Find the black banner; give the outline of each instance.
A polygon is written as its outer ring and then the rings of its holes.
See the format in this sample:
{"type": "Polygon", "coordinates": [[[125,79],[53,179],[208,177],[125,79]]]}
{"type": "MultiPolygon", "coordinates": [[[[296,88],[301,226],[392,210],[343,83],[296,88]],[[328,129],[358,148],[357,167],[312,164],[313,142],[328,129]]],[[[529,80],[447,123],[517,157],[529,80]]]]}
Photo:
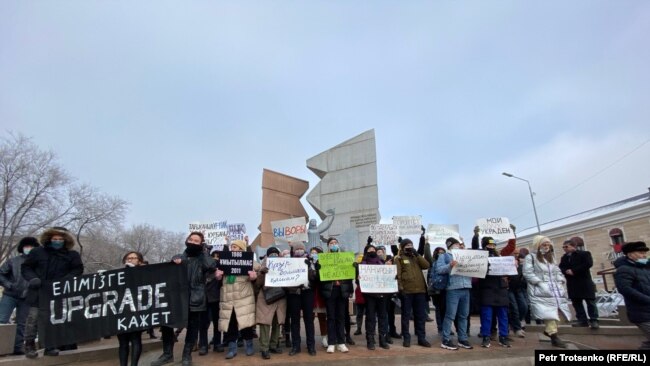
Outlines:
{"type": "Polygon", "coordinates": [[[232,252],[219,252],[219,260],[217,264],[218,269],[224,272],[225,275],[244,275],[248,276],[248,272],[253,270],[254,253],[250,252],[232,252]]]}
{"type": "Polygon", "coordinates": [[[150,327],[164,325],[181,328],[187,325],[189,304],[187,270],[186,265],[164,263],[109,271],[56,281],[45,282],[39,291],[39,335],[45,347],[54,347],[96,339],[106,336],[146,329],[150,327]]]}

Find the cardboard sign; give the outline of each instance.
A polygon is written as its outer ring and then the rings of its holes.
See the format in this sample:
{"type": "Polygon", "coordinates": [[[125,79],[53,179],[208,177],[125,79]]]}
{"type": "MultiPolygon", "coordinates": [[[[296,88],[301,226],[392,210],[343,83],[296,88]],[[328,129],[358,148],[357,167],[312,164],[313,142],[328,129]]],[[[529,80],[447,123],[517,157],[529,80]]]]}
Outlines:
{"type": "Polygon", "coordinates": [[[45,282],[39,291],[39,306],[38,329],[41,346],[54,347],[91,340],[127,332],[141,331],[155,326],[182,327],[187,325],[189,304],[187,266],[170,263],[165,263],[129,268],[125,268],[58,280],[45,282]]]}
{"type": "Polygon", "coordinates": [[[271,222],[273,235],[276,245],[287,245],[291,242],[308,242],[308,235],[306,221],[307,220],[303,217],[284,220],[274,221],[271,222]]]}
{"type": "Polygon", "coordinates": [[[270,257],[266,259],[266,265],[269,270],[265,278],[265,286],[272,287],[294,287],[302,285],[308,286],[308,266],[305,261],[305,258],[290,258],[270,257]]]}
{"type": "Polygon", "coordinates": [[[238,252],[224,251],[220,253],[217,268],[225,273],[223,275],[235,275],[248,276],[248,272],[253,270],[254,253],[250,252],[238,252]]]}
{"type": "Polygon", "coordinates": [[[484,250],[455,249],[450,251],[454,260],[458,262],[456,266],[453,267],[450,274],[470,277],[485,278],[487,271],[488,258],[489,252],[484,250]]]}
{"type": "Polygon", "coordinates": [[[429,224],[426,233],[430,246],[434,247],[434,245],[446,248],[445,244],[446,240],[450,237],[460,240],[459,228],[458,224],[449,225],[439,224],[429,224]]]}
{"type": "Polygon", "coordinates": [[[203,223],[197,222],[189,224],[189,232],[198,231],[203,233],[205,240],[206,244],[215,247],[220,251],[226,243],[226,236],[228,235],[228,231],[227,220],[217,221],[209,223],[203,223]]]}
{"type": "Polygon", "coordinates": [[[393,224],[398,226],[399,231],[399,235],[403,238],[410,235],[420,235],[422,231],[421,230],[421,216],[393,216],[393,224]]]}
{"type": "Polygon", "coordinates": [[[504,276],[517,275],[518,273],[517,271],[516,258],[512,256],[508,256],[504,257],[488,257],[489,267],[487,275],[496,276],[504,276]]]}
{"type": "Polygon", "coordinates": [[[479,235],[481,238],[487,236],[492,237],[497,242],[503,242],[509,239],[514,238],[514,233],[510,226],[509,219],[504,217],[496,217],[494,218],[484,218],[476,220],[480,230],[479,235]]]}
{"type": "Polygon", "coordinates": [[[246,229],[245,224],[241,223],[236,223],[234,224],[228,224],[228,236],[231,241],[236,240],[244,240],[244,238],[246,234],[246,229]]]}
{"type": "Polygon", "coordinates": [[[391,246],[389,245],[397,244],[397,239],[399,235],[399,230],[397,225],[391,224],[377,224],[373,225],[370,225],[369,235],[373,238],[373,244],[378,245],[391,246]]]}
{"type": "Polygon", "coordinates": [[[396,278],[397,269],[395,265],[369,265],[359,264],[359,285],[363,293],[394,293],[398,291],[398,284],[396,278]]]}
{"type": "Polygon", "coordinates": [[[355,269],[353,265],[354,261],[354,252],[342,252],[340,253],[321,253],[318,257],[318,262],[320,265],[319,276],[321,281],[343,280],[348,279],[354,279],[356,274],[355,269]]]}

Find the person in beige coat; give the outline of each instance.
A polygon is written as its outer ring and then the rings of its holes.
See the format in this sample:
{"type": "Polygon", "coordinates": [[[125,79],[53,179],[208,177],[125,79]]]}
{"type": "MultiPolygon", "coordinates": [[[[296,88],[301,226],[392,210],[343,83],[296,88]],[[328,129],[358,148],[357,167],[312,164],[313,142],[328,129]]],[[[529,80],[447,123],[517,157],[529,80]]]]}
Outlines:
{"type": "MultiPolygon", "coordinates": [[[[218,269],[216,273],[217,280],[223,280],[220,296],[219,327],[219,331],[225,332],[224,340],[228,345],[228,352],[225,359],[231,359],[235,357],[237,353],[237,338],[240,333],[245,342],[246,355],[250,356],[254,353],[253,346],[254,327],[256,323],[255,316],[256,311],[254,290],[252,282],[257,279],[257,273],[254,271],[249,271],[247,276],[233,276],[235,275],[224,276],[224,272],[218,269]]],[[[230,245],[230,251],[234,252],[246,250],[246,242],[242,240],[235,240],[230,245]]]]}
{"type": "Polygon", "coordinates": [[[287,301],[286,297],[269,304],[265,301],[265,282],[268,269],[266,265],[267,258],[272,257],[278,257],[280,253],[277,247],[271,246],[267,251],[266,257],[263,262],[256,281],[255,286],[258,290],[256,311],[255,315],[257,324],[259,325],[259,338],[261,355],[263,359],[270,359],[270,353],[278,354],[282,353],[279,343],[279,337],[280,325],[284,324],[287,308],[287,301]]]}

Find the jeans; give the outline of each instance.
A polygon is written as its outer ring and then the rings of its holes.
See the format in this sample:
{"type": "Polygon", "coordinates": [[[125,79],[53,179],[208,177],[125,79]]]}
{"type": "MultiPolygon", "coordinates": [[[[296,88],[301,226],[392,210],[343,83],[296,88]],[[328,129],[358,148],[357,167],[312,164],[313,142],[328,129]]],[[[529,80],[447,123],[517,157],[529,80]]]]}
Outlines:
{"type": "Polygon", "coordinates": [[[586,323],[590,320],[598,320],[598,311],[595,303],[595,299],[589,299],[575,298],[571,299],[574,309],[575,309],[577,321],[580,323],[586,323]],[[583,301],[586,302],[588,314],[586,313],[583,305],[583,301]],[[587,314],[590,317],[587,320],[587,314]]]}
{"type": "Polygon", "coordinates": [[[8,324],[13,310],[16,309],[16,331],[14,343],[14,352],[19,352],[23,350],[24,336],[25,326],[30,307],[25,301],[24,299],[18,299],[4,294],[0,300],[0,324],[8,324]]]}
{"type": "Polygon", "coordinates": [[[510,313],[509,314],[509,322],[513,329],[517,331],[522,329],[521,321],[525,319],[528,306],[525,296],[520,290],[515,291],[508,291],[510,313]]]}
{"type": "Polygon", "coordinates": [[[419,342],[426,341],[425,323],[426,321],[426,312],[427,294],[423,293],[417,293],[413,294],[403,294],[402,311],[401,318],[402,334],[404,341],[410,341],[409,325],[411,316],[413,314],[415,333],[419,342]]]}
{"type": "Polygon", "coordinates": [[[342,292],[340,286],[333,286],[330,297],[326,299],[328,330],[328,344],[330,345],[345,344],[345,315],[346,313],[345,308],[348,304],[348,299],[342,296],[342,292]]]}
{"type": "Polygon", "coordinates": [[[467,328],[470,305],[470,289],[466,288],[464,289],[456,289],[446,290],[446,308],[442,331],[442,335],[443,341],[450,341],[451,331],[451,327],[457,317],[458,319],[458,324],[457,329],[459,341],[467,341],[468,337],[467,332],[467,328]]]}
{"type": "Polygon", "coordinates": [[[508,306],[489,306],[485,305],[481,307],[481,334],[484,336],[489,336],[491,332],[493,317],[493,312],[496,312],[496,315],[498,323],[499,337],[507,337],[509,332],[508,323],[508,306]]]}
{"type": "Polygon", "coordinates": [[[314,297],[313,290],[306,290],[302,289],[300,294],[288,294],[287,297],[288,313],[291,319],[291,334],[292,348],[297,349],[301,349],[300,321],[301,309],[303,316],[303,322],[305,327],[306,343],[308,350],[315,350],[315,331],[313,310],[314,302],[314,297]]]}

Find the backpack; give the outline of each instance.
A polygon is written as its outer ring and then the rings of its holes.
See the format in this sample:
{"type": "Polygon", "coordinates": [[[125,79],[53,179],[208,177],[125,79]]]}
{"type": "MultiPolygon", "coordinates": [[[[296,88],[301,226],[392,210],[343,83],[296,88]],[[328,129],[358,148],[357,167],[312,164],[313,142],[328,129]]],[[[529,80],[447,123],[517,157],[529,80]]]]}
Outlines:
{"type": "Polygon", "coordinates": [[[428,286],[428,293],[431,295],[439,294],[443,290],[447,288],[449,281],[449,273],[441,274],[437,274],[436,269],[438,263],[441,259],[444,261],[444,265],[450,263],[449,257],[446,253],[441,257],[439,257],[437,261],[434,263],[430,272],[428,286]]]}

